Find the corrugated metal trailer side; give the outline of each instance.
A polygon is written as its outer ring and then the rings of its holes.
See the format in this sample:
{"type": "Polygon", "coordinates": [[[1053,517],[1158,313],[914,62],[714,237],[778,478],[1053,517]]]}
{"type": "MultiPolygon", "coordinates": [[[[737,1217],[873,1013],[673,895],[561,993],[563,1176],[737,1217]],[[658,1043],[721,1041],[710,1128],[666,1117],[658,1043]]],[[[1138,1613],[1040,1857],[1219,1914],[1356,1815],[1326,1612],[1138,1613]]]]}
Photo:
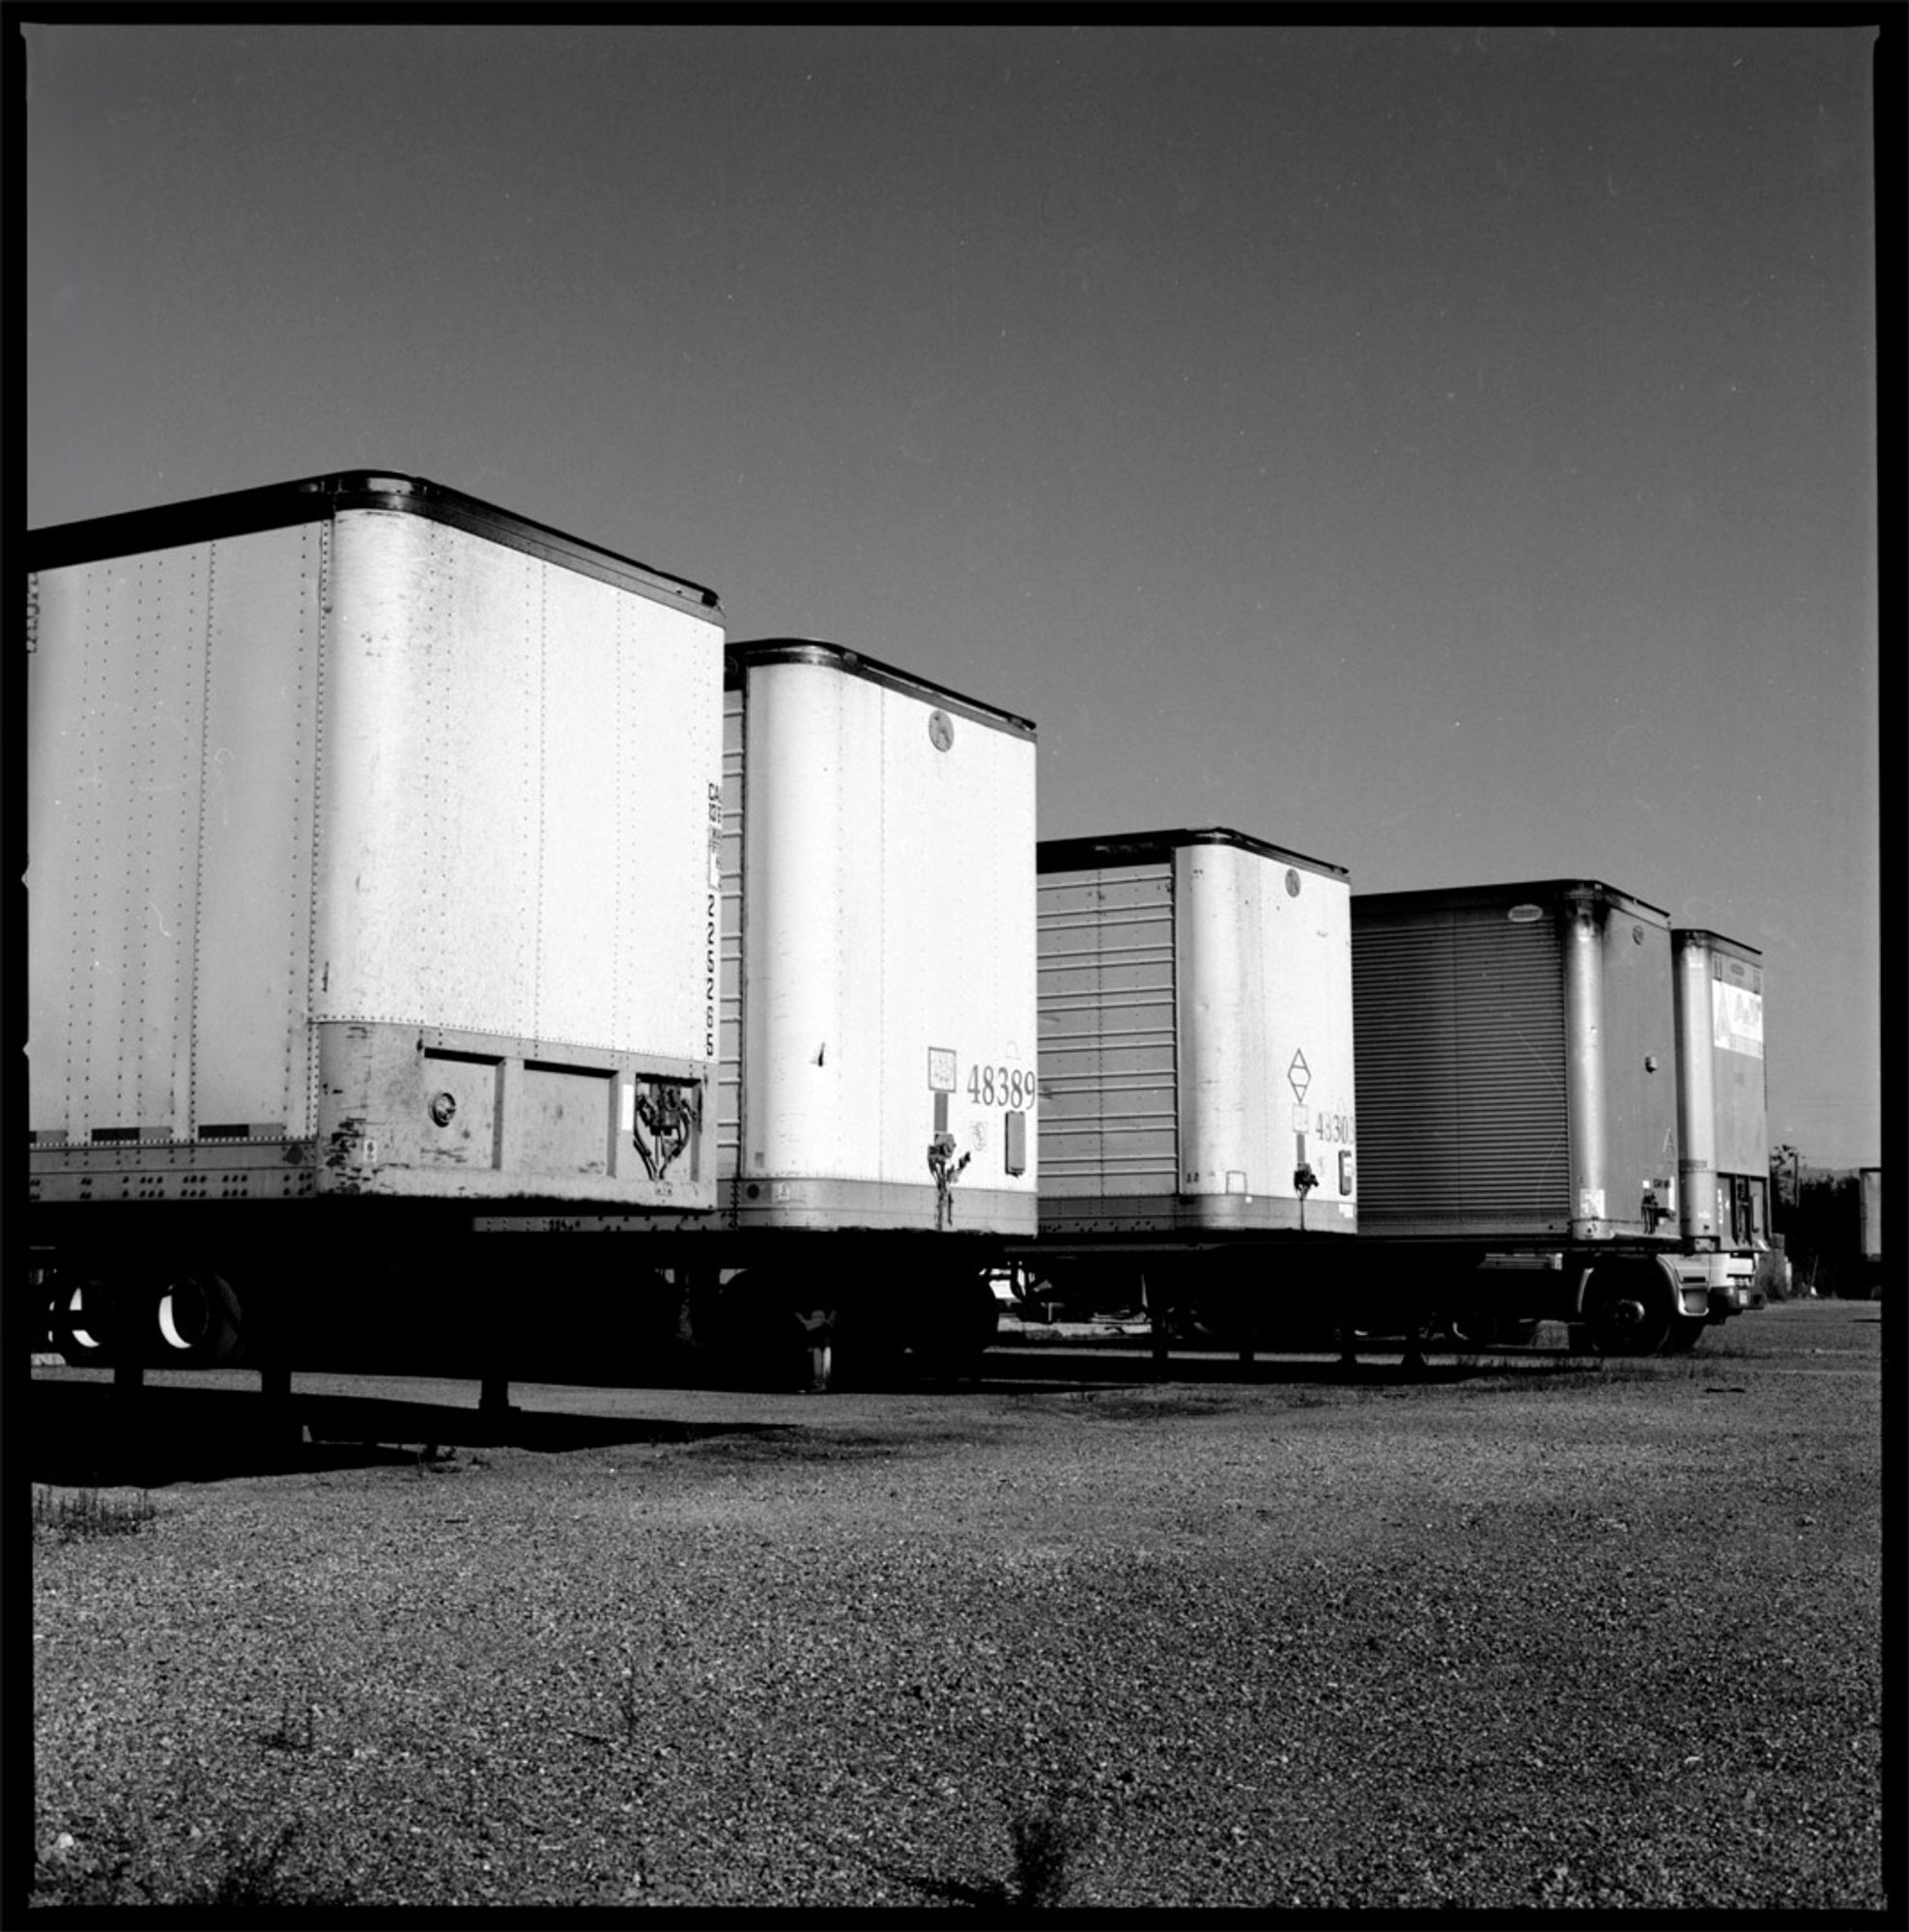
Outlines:
{"type": "Polygon", "coordinates": [[[701,1133],[717,1032],[712,808],[720,782],[722,621],[714,593],[419,478],[356,471],[41,531],[30,536],[28,998],[35,1238],[107,1248],[149,1240],[147,1215],[163,1206],[165,1236],[208,1253],[287,1199],[464,1207],[527,1200],[711,1206],[716,1164],[701,1133]]]}
{"type": "Polygon", "coordinates": [[[1179,1170],[1179,1039],[1172,858],[1164,854],[1153,860],[1053,870],[1042,868],[1039,882],[1040,1151],[1043,1218],[1051,1225],[1058,1215],[1105,1216],[1115,1202],[1162,1202],[1175,1196],[1179,1170]]]}
{"type": "Polygon", "coordinates": [[[1529,1319],[1584,1321],[1607,1349],[1647,1353],[1708,1313],[1705,1287],[1680,1282],[1673,1261],[1681,1237],[1674,1006],[1668,922],[1662,910],[1597,881],[1552,881],[1353,896],[1353,969],[1358,1097],[1363,1130],[1361,1261],[1369,1289],[1471,1347],[1529,1319]],[[1546,1266],[1506,1265],[1522,1258],[1544,1259],[1546,1266]]]}
{"type": "Polygon", "coordinates": [[[1412,909],[1391,918],[1367,895],[1354,895],[1353,960],[1357,1094],[1362,1114],[1366,1230],[1562,1232],[1572,1209],[1564,981],[1560,935],[1553,921],[1486,920],[1412,909]]]}
{"type": "Polygon", "coordinates": [[[1675,1063],[1667,918],[1658,909],[1594,882],[1554,881],[1501,887],[1353,896],[1353,972],[1358,1096],[1364,1129],[1361,1213],[1366,1232],[1517,1246],[1624,1240],[1670,1247],[1676,1238],[1675,1063]]]}

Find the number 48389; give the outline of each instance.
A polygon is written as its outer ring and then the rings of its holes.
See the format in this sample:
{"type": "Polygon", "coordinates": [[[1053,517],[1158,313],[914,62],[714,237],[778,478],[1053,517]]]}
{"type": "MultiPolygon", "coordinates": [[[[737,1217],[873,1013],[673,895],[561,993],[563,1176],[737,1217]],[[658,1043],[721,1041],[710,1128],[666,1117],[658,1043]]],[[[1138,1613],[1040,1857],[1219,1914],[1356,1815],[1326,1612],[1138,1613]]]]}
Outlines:
{"type": "Polygon", "coordinates": [[[1004,1106],[1012,1109],[1027,1109],[1033,1107],[1036,1096],[1036,1078],[1034,1073],[1005,1066],[981,1065],[970,1068],[969,1093],[971,1100],[984,1107],[1004,1106]]]}

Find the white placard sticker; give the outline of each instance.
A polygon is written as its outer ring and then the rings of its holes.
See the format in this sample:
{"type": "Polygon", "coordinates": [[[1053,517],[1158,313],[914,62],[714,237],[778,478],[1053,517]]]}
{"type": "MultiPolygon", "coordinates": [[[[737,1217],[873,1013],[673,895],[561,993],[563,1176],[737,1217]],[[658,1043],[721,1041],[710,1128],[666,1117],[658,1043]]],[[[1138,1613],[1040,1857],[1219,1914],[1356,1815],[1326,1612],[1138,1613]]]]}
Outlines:
{"type": "Polygon", "coordinates": [[[930,1091],[940,1093],[954,1093],[956,1088],[956,1055],[954,1049],[930,1047],[928,1051],[928,1084],[930,1091]]]}
{"type": "Polygon", "coordinates": [[[1713,979],[1713,1038],[1717,1048],[1763,1059],[1762,995],[1743,986],[1713,979]]]}

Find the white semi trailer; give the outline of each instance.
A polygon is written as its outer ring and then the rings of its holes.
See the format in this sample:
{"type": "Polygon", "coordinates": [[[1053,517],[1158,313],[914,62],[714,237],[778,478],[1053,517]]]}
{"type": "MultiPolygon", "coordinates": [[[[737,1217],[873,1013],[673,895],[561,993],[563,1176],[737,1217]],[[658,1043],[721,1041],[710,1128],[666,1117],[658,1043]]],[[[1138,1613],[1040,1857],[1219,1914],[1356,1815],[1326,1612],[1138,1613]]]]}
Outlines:
{"type": "Polygon", "coordinates": [[[997,1302],[990,1284],[1011,1240],[1031,1238],[1039,1226],[1035,928],[1036,727],[1024,719],[834,642],[774,638],[733,642],[727,653],[721,833],[721,998],[714,1137],[715,1212],[701,1216],[594,1207],[532,1215],[499,1211],[480,1224],[498,1235],[620,1236],[633,1263],[664,1270],[674,1334],[689,1345],[809,1347],[817,1383],[848,1359],[906,1350],[948,1366],[971,1361],[996,1331],[997,1302]]]}
{"type": "Polygon", "coordinates": [[[708,1212],[717,1198],[711,1094],[717,1053],[715,810],[721,789],[724,618],[714,592],[416,477],[359,470],[35,531],[27,540],[29,1221],[46,1332],[70,1357],[122,1364],[270,1361],[407,1324],[442,1343],[446,1317],[494,1375],[523,1309],[492,1293],[470,1233],[477,1207],[588,1203],[708,1212]]]}
{"type": "Polygon", "coordinates": [[[1243,1345],[1319,1314],[1307,1251],[1348,1245],[1358,1225],[1349,898],[1346,869],[1223,827],[1047,841],[1040,845],[1040,1237],[1024,1260],[1057,1293],[1132,1294],[1096,1284],[1143,1282],[1151,1310],[1168,1309],[1243,1345]]]}

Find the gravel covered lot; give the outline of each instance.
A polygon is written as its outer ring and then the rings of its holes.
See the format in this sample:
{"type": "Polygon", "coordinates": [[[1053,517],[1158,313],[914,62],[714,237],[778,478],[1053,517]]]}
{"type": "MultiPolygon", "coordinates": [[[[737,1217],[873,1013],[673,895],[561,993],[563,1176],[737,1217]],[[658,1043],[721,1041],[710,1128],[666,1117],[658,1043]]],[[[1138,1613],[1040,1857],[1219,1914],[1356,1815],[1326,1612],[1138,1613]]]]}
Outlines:
{"type": "MultiPolygon", "coordinates": [[[[439,1412],[385,1410],[384,1450],[320,1445],[280,1474],[231,1456],[224,1475],[153,1487],[154,1519],[129,1535],[34,1534],[36,1901],[876,1907],[1056,1903],[1079,1907],[1882,1908],[1879,1335],[1874,1304],[1777,1307],[1712,1333],[1696,1355],[1626,1364],[1492,1357],[1406,1383],[1389,1359],[1350,1378],[1334,1364],[1121,1366],[1028,1356],[974,1386],[821,1396],[514,1387],[533,1447],[418,1448],[476,1435],[439,1412]]],[[[37,1372],[45,1430],[71,1416],[103,1377],[37,1372]]],[[[470,1384],[368,1388],[474,1407],[470,1384]]],[[[298,1378],[301,1397],[366,1386],[298,1378]]],[[[47,1441],[36,1470],[70,1476],[47,1441]]]]}

